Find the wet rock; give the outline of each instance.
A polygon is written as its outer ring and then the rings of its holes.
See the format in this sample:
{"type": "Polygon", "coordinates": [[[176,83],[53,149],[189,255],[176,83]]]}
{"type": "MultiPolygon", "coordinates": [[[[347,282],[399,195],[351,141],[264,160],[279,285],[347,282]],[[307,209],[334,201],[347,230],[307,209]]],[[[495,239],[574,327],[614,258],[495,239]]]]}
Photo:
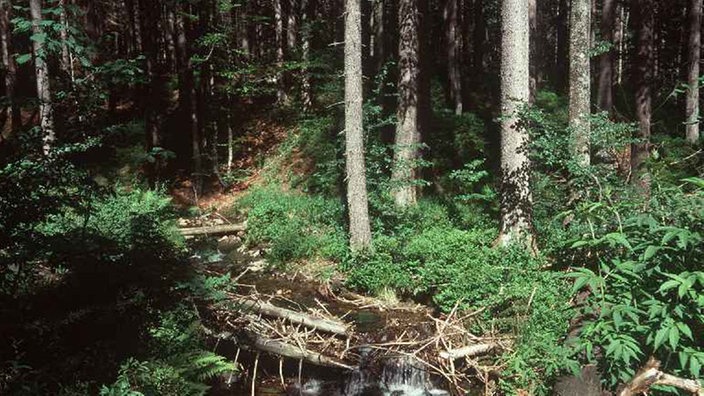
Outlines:
{"type": "Polygon", "coordinates": [[[565,376],[560,378],[555,385],[554,390],[554,394],[558,396],[599,396],[608,395],[601,389],[601,377],[596,366],[592,365],[588,365],[582,368],[581,376],[565,376]]]}

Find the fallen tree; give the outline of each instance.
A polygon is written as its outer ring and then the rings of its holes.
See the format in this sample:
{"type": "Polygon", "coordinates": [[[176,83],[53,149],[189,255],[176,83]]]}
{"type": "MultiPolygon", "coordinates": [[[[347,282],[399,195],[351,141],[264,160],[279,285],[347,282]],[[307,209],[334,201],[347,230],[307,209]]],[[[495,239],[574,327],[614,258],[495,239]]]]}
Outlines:
{"type": "Polygon", "coordinates": [[[269,303],[257,300],[242,299],[234,301],[238,310],[258,313],[267,316],[283,319],[295,324],[299,324],[305,327],[324,332],[345,336],[349,333],[349,326],[343,322],[334,320],[317,318],[307,314],[275,306],[269,303]]]}
{"type": "Polygon", "coordinates": [[[440,357],[447,360],[456,360],[465,357],[472,357],[490,352],[496,347],[496,344],[485,343],[481,344],[477,344],[466,346],[461,348],[453,349],[449,349],[445,351],[440,352],[440,357]]]}
{"type": "Polygon", "coordinates": [[[197,227],[179,228],[182,235],[187,237],[191,236],[208,235],[220,235],[231,234],[247,230],[246,229],[246,223],[237,223],[239,224],[217,225],[211,226],[197,227]]]}
{"type": "Polygon", "coordinates": [[[232,333],[225,331],[218,333],[202,325],[201,327],[204,333],[209,336],[222,340],[228,340],[233,342],[241,348],[246,349],[254,350],[292,359],[301,360],[314,365],[349,370],[355,370],[353,366],[346,364],[328,356],[280,341],[271,339],[257,335],[249,331],[243,331],[242,336],[238,337],[232,333]]]}

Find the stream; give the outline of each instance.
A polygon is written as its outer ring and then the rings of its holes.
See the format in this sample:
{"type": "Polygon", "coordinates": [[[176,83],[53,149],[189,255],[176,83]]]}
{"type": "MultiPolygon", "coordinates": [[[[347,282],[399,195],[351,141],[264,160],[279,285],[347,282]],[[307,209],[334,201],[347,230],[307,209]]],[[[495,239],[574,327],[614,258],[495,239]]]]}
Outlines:
{"type": "MultiPolygon", "coordinates": [[[[443,381],[431,374],[416,359],[390,354],[381,353],[371,348],[358,347],[355,352],[360,362],[353,371],[319,367],[290,360],[280,361],[278,357],[261,354],[257,360],[252,352],[238,352],[234,345],[227,346],[221,345],[217,351],[232,360],[237,355],[242,370],[219,378],[210,393],[215,395],[300,396],[434,396],[451,395],[443,387],[443,381]],[[252,377],[255,365],[257,369],[254,392],[252,388],[252,377]]],[[[222,237],[215,246],[213,238],[200,239],[193,248],[196,253],[193,257],[199,264],[230,273],[232,278],[238,280],[238,284],[249,285],[259,293],[280,297],[275,299],[277,305],[295,309],[294,305],[313,307],[320,303],[320,285],[315,281],[297,274],[293,275],[267,269],[261,251],[245,249],[241,236],[222,237]]],[[[344,316],[345,320],[354,324],[356,333],[371,340],[382,341],[392,338],[394,332],[406,331],[427,320],[427,311],[417,312],[401,312],[372,308],[359,307],[337,302],[326,301],[325,309],[334,315],[344,316]]]]}

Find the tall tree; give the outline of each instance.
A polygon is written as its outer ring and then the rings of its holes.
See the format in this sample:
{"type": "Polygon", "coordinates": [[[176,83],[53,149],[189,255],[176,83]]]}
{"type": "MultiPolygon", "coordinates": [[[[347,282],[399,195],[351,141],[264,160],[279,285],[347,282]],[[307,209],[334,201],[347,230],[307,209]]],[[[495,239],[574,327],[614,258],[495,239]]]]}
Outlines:
{"type": "Polygon", "coordinates": [[[346,144],[345,148],[346,162],[347,193],[350,234],[350,246],[353,251],[359,251],[369,248],[371,244],[371,232],[368,208],[368,202],[366,180],[366,170],[364,156],[363,123],[363,91],[362,68],[362,38],[361,5],[360,0],[346,0],[345,29],[345,128],[346,144]]]}
{"type": "Polygon", "coordinates": [[[614,36],[616,19],[616,0],[603,0],[602,11],[600,25],[601,39],[608,43],[612,46],[610,50],[600,55],[599,59],[598,78],[597,106],[599,110],[609,112],[610,115],[613,110],[613,78],[615,45],[616,45],[614,36]]]}
{"type": "Polygon", "coordinates": [[[498,244],[505,246],[518,242],[524,242],[529,246],[533,246],[532,225],[532,196],[530,188],[530,161],[528,155],[529,136],[524,124],[520,119],[521,109],[528,103],[530,94],[529,51],[529,0],[504,0],[502,4],[501,71],[501,169],[502,173],[501,210],[501,230],[498,244]]]}
{"type": "Polygon", "coordinates": [[[275,29],[276,51],[276,66],[278,70],[276,75],[277,91],[277,103],[282,104],[286,103],[288,99],[285,88],[284,73],[285,49],[284,49],[286,42],[284,38],[283,0],[274,0],[274,19],[275,29]]]}
{"type": "Polygon", "coordinates": [[[459,36],[458,7],[458,0],[446,0],[444,11],[445,34],[447,57],[448,81],[450,102],[453,106],[456,115],[461,115],[463,110],[462,93],[462,80],[460,62],[461,59],[460,48],[461,41],[459,36]]]}
{"type": "Polygon", "coordinates": [[[586,166],[590,164],[590,123],[589,119],[590,113],[590,59],[589,54],[591,38],[591,0],[572,0],[570,14],[570,46],[569,51],[570,55],[569,86],[569,123],[572,135],[572,147],[574,159],[581,165],[586,166]]]}
{"type": "Polygon", "coordinates": [[[656,0],[633,0],[632,5],[633,18],[637,35],[635,67],[634,71],[635,95],[635,104],[636,114],[639,126],[638,141],[631,146],[631,168],[632,180],[648,190],[649,186],[649,178],[644,171],[644,165],[649,155],[649,151],[651,132],[652,92],[654,38],[654,12],[656,5],[656,0]]]}
{"type": "MultiPolygon", "coordinates": [[[[0,0],[0,53],[2,57],[2,63],[4,71],[5,95],[8,101],[7,115],[10,122],[10,130],[14,131],[21,126],[21,113],[15,99],[16,92],[17,72],[17,66],[12,55],[11,25],[10,25],[12,5],[10,0],[0,0]]],[[[2,139],[0,134],[0,140],[2,139]]]]}
{"type": "Polygon", "coordinates": [[[31,28],[33,36],[32,43],[34,58],[36,81],[37,93],[40,103],[40,123],[43,139],[43,151],[46,156],[50,153],[56,139],[54,125],[53,106],[51,94],[49,67],[47,61],[47,53],[45,48],[45,44],[43,28],[43,21],[41,0],[30,0],[29,4],[32,22],[31,28]]]}
{"type": "Polygon", "coordinates": [[[702,0],[690,0],[689,19],[689,53],[688,84],[688,88],[686,100],[686,138],[688,142],[693,143],[697,142],[700,136],[699,119],[700,112],[699,105],[699,91],[700,87],[699,83],[700,73],[701,49],[701,30],[702,8],[702,0]]]}
{"type": "Polygon", "coordinates": [[[311,16],[312,0],[301,0],[300,4],[301,8],[301,32],[300,36],[301,44],[301,59],[302,63],[301,78],[301,98],[304,112],[309,112],[313,106],[313,96],[311,79],[311,75],[309,69],[312,31],[311,22],[311,16]]]}
{"type": "Polygon", "coordinates": [[[392,180],[395,185],[392,193],[396,204],[400,207],[407,207],[416,203],[417,199],[417,190],[415,184],[416,171],[415,167],[418,155],[418,146],[420,142],[420,135],[418,127],[419,81],[419,53],[420,49],[419,36],[419,29],[418,0],[400,0],[398,12],[399,20],[399,70],[397,123],[395,139],[395,149],[392,173],[392,180]]]}

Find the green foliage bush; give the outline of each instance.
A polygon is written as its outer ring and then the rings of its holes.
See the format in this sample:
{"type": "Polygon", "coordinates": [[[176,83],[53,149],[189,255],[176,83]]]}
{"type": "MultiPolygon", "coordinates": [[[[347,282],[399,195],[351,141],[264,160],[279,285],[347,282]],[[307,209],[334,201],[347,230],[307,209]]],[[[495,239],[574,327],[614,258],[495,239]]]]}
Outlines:
{"type": "Polygon", "coordinates": [[[49,216],[46,221],[38,225],[37,230],[49,243],[54,253],[69,258],[73,255],[91,253],[103,260],[112,262],[131,263],[135,260],[151,260],[168,261],[177,258],[180,253],[185,251],[185,244],[172,219],[173,215],[169,198],[161,191],[143,188],[136,186],[130,188],[118,187],[114,193],[103,196],[98,196],[90,200],[84,213],[69,209],[61,213],[49,216]],[[81,251],[75,251],[78,246],[81,251]]]}
{"type": "Polygon", "coordinates": [[[666,371],[686,376],[699,377],[704,363],[703,340],[698,336],[704,329],[704,274],[702,270],[704,247],[704,179],[690,178],[677,185],[655,183],[650,197],[640,201],[616,202],[608,204],[599,202],[587,203],[574,213],[578,220],[590,223],[592,231],[573,241],[570,246],[575,255],[592,258],[581,268],[577,268],[570,276],[575,279],[574,290],[588,290],[588,299],[582,311],[586,322],[579,340],[579,347],[587,360],[596,361],[601,365],[609,384],[613,386],[629,379],[649,356],[656,356],[661,360],[666,371]]]}
{"type": "Polygon", "coordinates": [[[268,244],[271,249],[268,257],[274,264],[281,264],[295,260],[317,256],[327,259],[339,261],[344,257],[347,251],[347,241],[342,206],[339,201],[319,196],[310,196],[291,191],[285,192],[277,184],[254,189],[238,202],[238,208],[247,210],[248,231],[247,236],[248,244],[268,244]]]}

